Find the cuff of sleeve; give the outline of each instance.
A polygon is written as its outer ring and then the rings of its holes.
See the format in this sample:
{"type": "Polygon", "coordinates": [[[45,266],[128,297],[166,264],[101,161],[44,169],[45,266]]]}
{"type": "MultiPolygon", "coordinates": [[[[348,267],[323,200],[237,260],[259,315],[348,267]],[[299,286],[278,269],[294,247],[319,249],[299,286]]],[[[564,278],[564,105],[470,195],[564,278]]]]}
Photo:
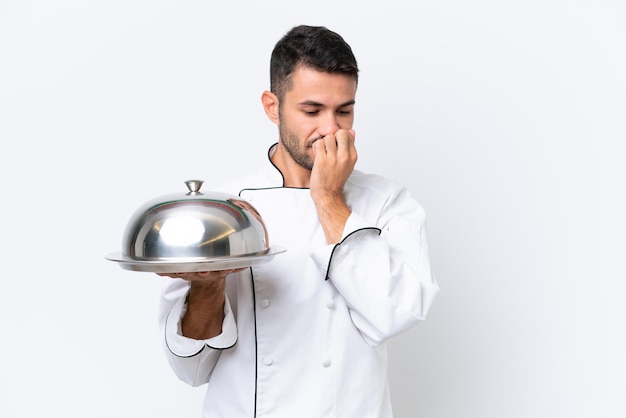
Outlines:
{"type": "Polygon", "coordinates": [[[342,242],[350,235],[354,232],[363,229],[375,228],[363,218],[357,214],[356,215],[353,211],[348,218],[344,227],[342,235],[342,242]]]}
{"type": "Polygon", "coordinates": [[[168,348],[173,354],[179,357],[191,357],[197,355],[204,349],[205,345],[214,349],[226,349],[234,346],[237,340],[237,332],[235,320],[228,299],[226,297],[224,312],[225,316],[222,328],[222,333],[216,336],[206,340],[197,340],[186,337],[182,335],[181,326],[181,320],[186,311],[186,307],[185,298],[183,298],[174,305],[167,318],[165,326],[165,341],[168,348]]]}
{"type": "Polygon", "coordinates": [[[350,251],[350,246],[346,244],[347,238],[359,231],[367,230],[374,231],[377,236],[381,233],[380,229],[372,226],[364,219],[355,213],[351,213],[344,227],[340,243],[332,245],[327,245],[312,251],[311,257],[325,279],[329,279],[331,267],[331,259],[335,265],[340,262],[350,251]],[[344,252],[339,249],[343,246],[344,252]]]}

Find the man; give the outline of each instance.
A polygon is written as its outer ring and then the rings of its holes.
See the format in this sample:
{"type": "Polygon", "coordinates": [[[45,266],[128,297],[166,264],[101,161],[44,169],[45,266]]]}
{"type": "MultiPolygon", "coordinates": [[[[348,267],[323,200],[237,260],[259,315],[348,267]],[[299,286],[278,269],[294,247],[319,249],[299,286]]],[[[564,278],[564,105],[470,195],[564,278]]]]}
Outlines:
{"type": "Polygon", "coordinates": [[[277,43],[271,57],[271,90],[262,93],[262,103],[268,118],[279,127],[279,142],[271,147],[262,171],[254,175],[228,184],[221,190],[238,195],[256,208],[262,217],[272,242],[288,250],[262,265],[230,271],[173,274],[163,294],[160,321],[164,334],[165,352],[173,369],[180,379],[194,386],[208,383],[203,417],[328,417],[355,418],[392,416],[388,387],[386,340],[424,319],[438,288],[430,269],[422,209],[405,188],[385,179],[354,170],[357,159],[353,126],[358,67],[350,47],[339,35],[323,27],[298,26],[292,29],[277,43]]]}

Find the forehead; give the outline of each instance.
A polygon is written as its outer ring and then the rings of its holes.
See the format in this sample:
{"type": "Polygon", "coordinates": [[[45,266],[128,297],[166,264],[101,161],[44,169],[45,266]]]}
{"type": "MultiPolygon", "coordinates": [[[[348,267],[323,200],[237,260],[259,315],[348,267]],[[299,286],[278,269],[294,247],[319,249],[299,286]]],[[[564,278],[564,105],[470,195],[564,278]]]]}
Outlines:
{"type": "Polygon", "coordinates": [[[328,73],[319,71],[303,66],[298,66],[291,75],[291,82],[289,87],[285,94],[285,100],[289,102],[314,101],[322,104],[345,103],[354,99],[356,94],[357,82],[353,77],[343,74],[328,73]]]}

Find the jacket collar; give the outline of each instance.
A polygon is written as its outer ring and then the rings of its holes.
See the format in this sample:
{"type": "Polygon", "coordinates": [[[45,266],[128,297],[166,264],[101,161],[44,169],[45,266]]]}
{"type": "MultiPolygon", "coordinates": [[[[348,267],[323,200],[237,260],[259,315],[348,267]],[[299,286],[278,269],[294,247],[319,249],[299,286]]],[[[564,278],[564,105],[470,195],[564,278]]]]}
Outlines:
{"type": "Polygon", "coordinates": [[[272,162],[271,158],[274,154],[276,150],[278,143],[275,143],[268,148],[267,159],[265,166],[265,174],[267,179],[272,187],[284,187],[284,177],[281,172],[276,165],[272,162]]]}

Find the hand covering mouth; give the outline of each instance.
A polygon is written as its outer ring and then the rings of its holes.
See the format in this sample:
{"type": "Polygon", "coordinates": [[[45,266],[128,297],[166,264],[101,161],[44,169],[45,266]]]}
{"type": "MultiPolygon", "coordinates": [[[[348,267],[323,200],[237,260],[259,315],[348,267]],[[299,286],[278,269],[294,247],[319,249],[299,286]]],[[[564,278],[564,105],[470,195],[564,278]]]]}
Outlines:
{"type": "Polygon", "coordinates": [[[323,139],[323,136],[318,136],[320,137],[314,138],[312,139],[307,141],[307,145],[308,147],[312,147],[313,144],[318,140],[323,139]]]}

